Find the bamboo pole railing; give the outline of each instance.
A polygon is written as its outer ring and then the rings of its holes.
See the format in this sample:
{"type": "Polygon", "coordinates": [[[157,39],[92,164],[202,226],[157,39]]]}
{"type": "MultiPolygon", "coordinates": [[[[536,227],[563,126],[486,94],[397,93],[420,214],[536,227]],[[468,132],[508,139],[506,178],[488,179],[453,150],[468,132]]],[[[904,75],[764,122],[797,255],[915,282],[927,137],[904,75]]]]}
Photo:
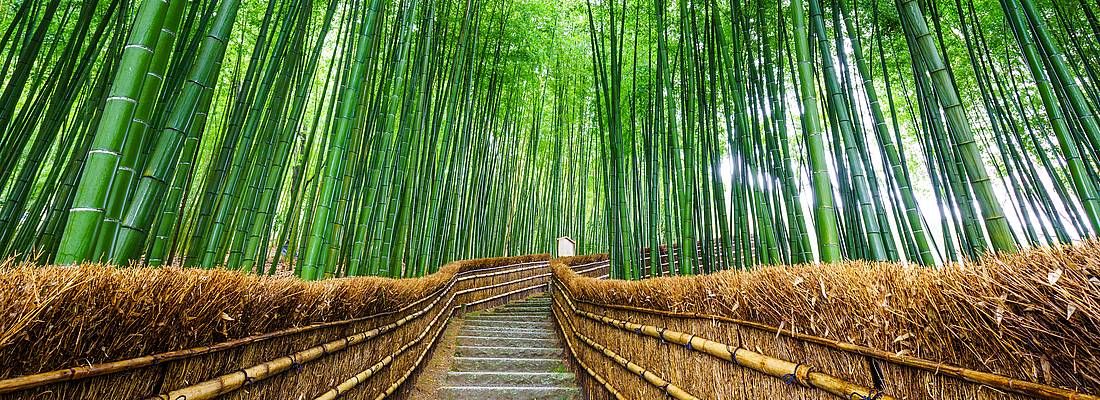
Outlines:
{"type": "Polygon", "coordinates": [[[472,288],[460,291],[457,294],[461,295],[479,291],[487,290],[512,285],[517,283],[522,282],[533,280],[541,278],[547,278],[552,274],[546,273],[547,274],[542,274],[523,278],[512,281],[504,282],[488,286],[472,288]]]}
{"type": "Polygon", "coordinates": [[[654,386],[666,392],[667,395],[678,400],[700,400],[699,398],[687,392],[634,362],[632,362],[618,354],[595,341],[579,333],[575,333],[576,337],[589,346],[610,358],[627,370],[638,375],[654,386]]]}
{"type": "Polygon", "coordinates": [[[522,263],[514,265],[508,265],[482,269],[466,271],[456,274],[456,281],[461,282],[469,280],[509,274],[511,273],[522,272],[535,269],[545,268],[547,262],[539,262],[535,263],[522,263]],[[510,267],[523,267],[513,269],[510,267]]]}
{"type": "MultiPolygon", "coordinates": [[[[593,307],[640,313],[680,319],[689,319],[728,323],[740,326],[771,332],[800,341],[816,344],[841,352],[855,354],[890,363],[913,368],[957,379],[1003,391],[1045,400],[1100,400],[1098,396],[1033,382],[931,361],[910,356],[896,354],[868,347],[795,332],[779,327],[721,316],[698,313],[682,313],[617,304],[605,304],[575,299],[556,276],[552,280],[555,288],[562,292],[571,309],[585,317],[622,330],[626,330],[685,346],[697,350],[710,347],[708,354],[727,361],[747,354],[750,350],[733,348],[720,343],[704,345],[706,339],[689,335],[685,340],[682,332],[677,332],[679,341],[673,340],[672,331],[659,327],[642,325],[595,314],[575,308],[573,301],[593,307]]],[[[795,372],[796,381],[803,383],[805,374],[795,372]]],[[[576,266],[569,266],[571,271],[576,272],[576,266]]],[[[834,393],[842,398],[847,395],[834,393]]],[[[788,370],[788,378],[793,370],[788,370]]],[[[879,399],[885,399],[881,393],[879,399]]]]}
{"type": "Polygon", "coordinates": [[[177,399],[200,400],[211,399],[215,397],[238,389],[246,385],[260,381],[288,370],[297,365],[302,365],[366,342],[394,330],[419,318],[434,308],[442,298],[437,296],[430,305],[393,323],[332,341],[284,356],[189,386],[147,398],[149,400],[172,400],[177,399]]]}
{"type": "Polygon", "coordinates": [[[591,272],[607,267],[609,265],[605,262],[600,264],[602,265],[597,265],[592,267],[581,269],[576,269],[573,271],[580,275],[584,275],[591,272]]]}
{"type": "Polygon", "coordinates": [[[570,355],[569,359],[577,364],[585,373],[593,378],[618,400],[626,400],[625,396],[603,377],[597,373],[579,357],[573,343],[570,335],[566,334],[565,330],[566,326],[562,324],[563,319],[569,326],[570,332],[576,332],[569,320],[562,317],[560,308],[556,303],[552,301],[552,314],[557,322],[558,333],[562,338],[565,343],[570,355]]]}
{"type": "Polygon", "coordinates": [[[599,260],[597,261],[593,261],[585,263],[581,263],[574,265],[569,265],[570,269],[576,271],[583,268],[594,265],[602,267],[603,266],[609,265],[610,261],[608,260],[599,260]]]}
{"type": "Polygon", "coordinates": [[[305,333],[320,329],[344,326],[392,315],[398,315],[406,312],[416,306],[433,298],[450,289],[454,285],[452,283],[438,289],[425,298],[417,300],[399,309],[351,319],[314,324],[236,339],[207,346],[201,346],[111,362],[52,371],[0,380],[0,394],[4,394],[51,384],[85,379],[103,375],[113,374],[164,363],[224,351],[277,338],[305,333]]]}
{"type": "Polygon", "coordinates": [[[381,370],[393,364],[400,355],[422,343],[430,332],[435,332],[428,344],[401,378],[380,394],[379,399],[395,394],[404,382],[414,374],[429,353],[443,331],[441,325],[450,319],[456,311],[465,307],[480,306],[545,287],[550,273],[539,273],[547,269],[547,261],[541,260],[481,268],[472,263],[473,268],[462,267],[440,287],[398,309],[358,318],[309,325],[232,340],[220,343],[99,364],[41,373],[0,380],[0,395],[34,389],[42,386],[82,380],[98,376],[118,374],[220,352],[283,337],[292,336],[327,328],[338,328],[389,316],[405,316],[388,324],[352,334],[228,373],[182,388],[170,388],[158,395],[152,395],[147,399],[209,399],[228,393],[286,372],[293,368],[312,363],[325,357],[385,336],[435,310],[440,309],[417,338],[403,345],[396,351],[348,380],[357,382],[351,387],[344,381],[345,390],[339,390],[335,393],[323,394],[321,398],[338,397],[374,376],[381,370]],[[481,298],[478,294],[518,285],[523,287],[481,298]],[[482,286],[468,287],[470,282],[485,278],[490,281],[473,284],[482,286]],[[505,282],[494,282],[497,277],[516,276],[504,278],[505,282]],[[448,301],[440,308],[442,300],[448,301]]]}
{"type": "Polygon", "coordinates": [[[1100,396],[1091,395],[1033,382],[931,361],[915,357],[897,354],[863,346],[796,332],[779,327],[721,316],[697,313],[682,313],[615,304],[600,304],[583,300],[575,300],[579,303],[597,307],[682,319],[691,319],[723,322],[770,332],[801,341],[809,342],[843,352],[858,354],[880,360],[955,378],[1001,390],[1045,400],[1100,400],[1100,396]]]}
{"type": "MultiPolygon", "coordinates": [[[[567,317],[558,321],[565,320],[569,326],[570,332],[584,343],[612,360],[621,367],[640,377],[653,386],[663,391],[669,396],[678,400],[700,400],[699,398],[687,392],[651,371],[625,358],[588,337],[575,330],[575,329],[567,317]]],[[[560,308],[560,305],[555,303],[554,308],[560,308]]],[[[597,375],[593,374],[594,377],[601,378],[597,375]]],[[[621,394],[615,397],[621,398],[621,394]]],[[[599,382],[603,379],[597,379],[599,382]]],[[[606,381],[603,381],[607,387],[606,381]]]]}
{"type": "Polygon", "coordinates": [[[863,386],[817,371],[810,365],[788,361],[769,356],[741,347],[717,342],[695,335],[650,325],[644,325],[603,316],[577,309],[572,302],[571,294],[561,286],[556,286],[572,313],[617,329],[683,346],[690,350],[709,355],[790,383],[796,383],[804,387],[822,390],[844,399],[861,398],[871,398],[885,400],[893,400],[893,397],[863,386]]]}
{"type": "MultiPolygon", "coordinates": [[[[315,398],[315,400],[333,400],[339,397],[339,396],[352,390],[378,372],[387,367],[399,356],[409,349],[420,343],[436,326],[442,316],[446,314],[449,319],[453,314],[456,308],[454,305],[456,294],[452,294],[444,308],[447,312],[440,311],[429,323],[429,328],[425,330],[413,340],[404,344],[392,354],[388,355],[378,362],[366,369],[338,384],[328,391],[315,398]]],[[[437,330],[437,334],[443,330],[437,330]]],[[[413,366],[419,365],[419,361],[413,366]]],[[[435,341],[433,336],[433,345],[435,341]]],[[[421,354],[428,353],[427,351],[421,354]]]]}
{"type": "Polygon", "coordinates": [[[698,336],[650,325],[643,325],[599,315],[577,309],[572,302],[571,293],[558,285],[566,304],[573,313],[618,329],[681,345],[691,350],[710,355],[746,368],[786,381],[793,381],[805,387],[820,389],[842,398],[878,398],[884,400],[890,400],[893,398],[865,387],[816,371],[809,365],[787,361],[765,355],[746,349],[716,342],[698,336]]]}
{"type": "MultiPolygon", "coordinates": [[[[381,400],[395,393],[413,374],[423,362],[429,351],[425,351],[420,354],[412,366],[395,382],[375,398],[375,400],[381,400]]],[[[444,327],[440,327],[437,331],[428,347],[429,349],[433,348],[444,331],[444,327]]],[[[452,308],[452,317],[454,311],[458,308],[452,308]]]]}
{"type": "MultiPolygon", "coordinates": [[[[435,307],[442,298],[437,296],[430,305],[391,324],[365,332],[347,337],[247,368],[190,386],[148,398],[164,400],[178,399],[201,400],[210,399],[286,371],[294,366],[311,362],[327,355],[339,352],[382,335],[419,318],[435,307]]],[[[359,378],[366,379],[378,372],[372,369],[377,366],[378,371],[390,364],[398,355],[422,340],[429,329],[424,331],[413,343],[405,344],[396,352],[386,357],[380,362],[342,383],[347,389],[326,392],[326,398],[335,398],[360,384],[359,378]]],[[[521,283],[540,277],[548,277],[549,273],[531,277],[525,277],[488,286],[468,289],[452,293],[446,306],[452,306],[455,298],[460,295],[521,283]]],[[[472,302],[465,305],[479,304],[543,286],[535,285],[472,302]]],[[[501,275],[501,273],[475,274],[474,278],[501,275]]],[[[458,280],[453,278],[447,286],[449,292],[458,280]]],[[[444,312],[440,312],[429,326],[433,325],[444,312]]],[[[534,268],[526,268],[509,273],[528,271],[534,268]]],[[[452,312],[448,313],[448,317],[453,314],[453,306],[452,312]]]]}

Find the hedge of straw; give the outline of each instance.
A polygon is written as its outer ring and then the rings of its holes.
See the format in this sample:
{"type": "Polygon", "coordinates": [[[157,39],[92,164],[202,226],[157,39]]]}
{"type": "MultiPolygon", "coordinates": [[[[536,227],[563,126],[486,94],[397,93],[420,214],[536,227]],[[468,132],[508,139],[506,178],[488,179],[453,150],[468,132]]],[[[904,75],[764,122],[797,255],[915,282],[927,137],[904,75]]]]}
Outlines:
{"type": "Polygon", "coordinates": [[[1088,393],[1100,393],[1100,241],[1071,246],[1030,250],[1021,253],[987,256],[976,263],[932,268],[895,264],[852,262],[826,266],[816,265],[764,267],[745,272],[723,272],[707,276],[651,279],[637,282],[594,280],[554,270],[577,300],[606,305],[621,305],[681,313],[697,313],[753,322],[838,341],[1088,393]]]}
{"type": "Polygon", "coordinates": [[[363,317],[398,310],[444,287],[456,273],[519,262],[547,260],[547,254],[519,258],[465,260],[449,264],[436,273],[423,278],[397,279],[366,277],[335,279],[318,282],[304,282],[294,278],[259,277],[226,270],[121,268],[97,265],[73,267],[43,267],[27,264],[0,267],[0,361],[0,379],[77,366],[93,364],[206,345],[301,326],[363,317]]]}

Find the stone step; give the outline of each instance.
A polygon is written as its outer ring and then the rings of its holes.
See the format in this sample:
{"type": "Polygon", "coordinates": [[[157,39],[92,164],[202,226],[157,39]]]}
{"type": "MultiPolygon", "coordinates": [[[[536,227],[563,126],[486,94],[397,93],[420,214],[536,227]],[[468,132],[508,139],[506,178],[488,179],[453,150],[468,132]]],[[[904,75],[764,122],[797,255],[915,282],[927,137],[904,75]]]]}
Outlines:
{"type": "Polygon", "coordinates": [[[547,322],[549,314],[539,315],[541,316],[518,315],[482,314],[484,315],[472,316],[468,316],[465,321],[489,321],[510,322],[514,321],[523,322],[547,322]]]}
{"type": "Polygon", "coordinates": [[[475,315],[467,315],[468,318],[499,316],[517,316],[544,319],[553,314],[548,310],[543,310],[541,311],[502,311],[487,313],[483,313],[475,315]]]}
{"type": "Polygon", "coordinates": [[[551,302],[553,300],[549,297],[537,297],[539,298],[534,298],[516,302],[509,303],[502,306],[511,306],[529,304],[546,304],[551,302]]]}
{"type": "Polygon", "coordinates": [[[496,309],[483,311],[481,312],[468,314],[467,316],[479,316],[483,315],[506,314],[522,314],[543,315],[548,314],[552,311],[547,308],[541,308],[537,309],[531,308],[525,308],[523,309],[496,309]]]}
{"type": "Polygon", "coordinates": [[[475,386],[480,387],[491,386],[495,387],[500,386],[509,387],[513,386],[544,387],[553,387],[570,386],[574,384],[574,377],[572,373],[562,372],[489,372],[479,371],[475,372],[450,372],[446,378],[447,385],[456,386],[475,386]]]}
{"type": "Polygon", "coordinates": [[[465,326],[460,331],[460,335],[465,336],[485,336],[504,337],[527,338],[541,338],[548,339],[556,337],[553,331],[541,329],[529,329],[501,327],[487,327],[465,326]]]}
{"type": "Polygon", "coordinates": [[[510,304],[499,307],[493,309],[523,309],[527,308],[534,309],[545,308],[550,307],[552,303],[549,301],[544,302],[530,303],[520,303],[510,304]]]}
{"type": "Polygon", "coordinates": [[[464,327],[497,328],[497,327],[508,328],[518,328],[530,330],[544,330],[549,331],[553,329],[550,321],[515,321],[488,319],[483,319],[473,320],[467,319],[464,323],[464,327]]]}
{"type": "Polygon", "coordinates": [[[529,319],[519,319],[507,318],[501,315],[499,319],[497,316],[467,316],[465,323],[467,325],[496,325],[520,327],[527,327],[527,329],[543,329],[550,326],[550,319],[533,320],[529,319]]]}
{"type": "Polygon", "coordinates": [[[556,358],[518,358],[496,357],[455,357],[452,366],[452,370],[458,372],[476,371],[493,372],[533,372],[564,371],[565,367],[562,361],[556,358]]]}
{"type": "Polygon", "coordinates": [[[458,335],[451,368],[439,393],[441,399],[468,400],[545,400],[563,400],[582,399],[582,394],[576,386],[573,374],[568,371],[562,361],[563,349],[557,338],[549,297],[541,296],[488,310],[467,314],[458,335]]]}
{"type": "Polygon", "coordinates": [[[455,357],[485,357],[504,358],[508,357],[523,358],[560,358],[562,355],[562,349],[557,347],[518,347],[496,346],[456,346],[455,357]]]}
{"type": "Polygon", "coordinates": [[[547,308],[540,308],[536,309],[532,308],[530,309],[498,309],[482,311],[483,312],[469,314],[470,316],[485,315],[515,314],[518,315],[545,315],[551,313],[551,310],[547,308]]]}
{"type": "Polygon", "coordinates": [[[570,400],[582,398],[578,389],[574,387],[529,387],[523,386],[505,387],[445,386],[440,389],[442,399],[449,400],[570,400]]]}
{"type": "Polygon", "coordinates": [[[523,319],[537,321],[550,319],[551,314],[547,312],[539,313],[515,313],[507,312],[503,313],[482,314],[475,316],[468,316],[466,317],[475,319],[482,318],[495,318],[499,317],[523,319]]]}
{"type": "Polygon", "coordinates": [[[502,307],[479,311],[473,314],[481,313],[504,312],[546,312],[550,310],[551,305],[539,306],[528,305],[526,306],[510,306],[502,307]]]}
{"type": "Polygon", "coordinates": [[[544,312],[549,311],[551,305],[547,304],[548,305],[529,305],[507,306],[481,311],[482,313],[487,312],[517,311],[544,312]]]}
{"type": "Polygon", "coordinates": [[[551,338],[534,338],[512,337],[490,336],[472,336],[460,335],[458,338],[458,344],[468,346],[481,346],[485,347],[489,346],[510,347],[551,347],[560,348],[556,340],[551,338]]]}
{"type": "MultiPolygon", "coordinates": [[[[474,323],[467,322],[461,329],[481,332],[488,331],[527,333],[555,332],[555,327],[548,324],[545,326],[531,325],[529,324],[521,326],[509,326],[508,324],[504,324],[493,322],[472,322],[474,323]]],[[[531,336],[523,336],[526,337],[533,337],[531,336]]]]}

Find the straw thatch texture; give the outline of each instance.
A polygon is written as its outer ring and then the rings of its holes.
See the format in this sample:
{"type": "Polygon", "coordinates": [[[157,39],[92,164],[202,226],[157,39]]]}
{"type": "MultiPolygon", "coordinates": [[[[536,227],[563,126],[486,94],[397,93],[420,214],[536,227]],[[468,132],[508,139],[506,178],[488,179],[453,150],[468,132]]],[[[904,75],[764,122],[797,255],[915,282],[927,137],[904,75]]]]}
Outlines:
{"type": "Polygon", "coordinates": [[[610,269],[610,264],[606,254],[600,254],[596,255],[582,256],[569,258],[571,263],[569,267],[580,276],[598,279],[605,279],[609,277],[610,269]]]}
{"type": "MultiPolygon", "coordinates": [[[[1071,247],[1033,250],[1018,254],[993,256],[965,266],[952,265],[937,269],[884,264],[850,263],[826,266],[765,267],[748,272],[728,272],[690,278],[660,278],[637,282],[595,280],[571,274],[567,267],[591,260],[553,261],[555,277],[564,293],[553,294],[556,301],[571,293],[578,309],[615,319],[692,334],[780,359],[812,366],[816,370],[861,386],[874,387],[868,355],[874,356],[887,394],[902,398],[1028,398],[975,383],[958,367],[1095,395],[1100,389],[1100,272],[1100,243],[1086,243],[1071,247]]],[[[828,394],[778,380],[695,351],[569,313],[562,315],[581,333],[702,398],[836,398],[828,394]]],[[[582,350],[580,357],[630,398],[648,398],[657,394],[653,388],[589,350],[582,350]]],[[[596,384],[587,388],[600,391],[596,384]]]]}
{"type": "Polygon", "coordinates": [[[547,255],[459,261],[445,266],[437,274],[415,279],[353,278],[307,283],[296,280],[255,277],[230,272],[176,269],[119,269],[97,266],[70,268],[21,266],[8,269],[0,281],[0,375],[0,394],[13,384],[35,383],[32,388],[0,395],[4,398],[80,399],[85,398],[142,398],[202,383],[231,398],[312,398],[355,376],[371,375],[346,393],[345,398],[373,398],[388,391],[401,395],[402,383],[413,377],[455,309],[466,302],[485,307],[545,288],[549,274],[546,265],[547,255]]]}

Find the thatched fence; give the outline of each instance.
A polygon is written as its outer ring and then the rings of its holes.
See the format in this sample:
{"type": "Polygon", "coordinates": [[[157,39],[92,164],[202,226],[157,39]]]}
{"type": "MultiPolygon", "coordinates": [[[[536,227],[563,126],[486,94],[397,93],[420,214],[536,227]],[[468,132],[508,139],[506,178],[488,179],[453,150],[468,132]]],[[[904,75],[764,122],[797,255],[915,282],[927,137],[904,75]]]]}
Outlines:
{"type": "Polygon", "coordinates": [[[309,284],[292,279],[255,278],[231,272],[175,269],[120,269],[96,266],[73,268],[24,266],[5,270],[0,285],[0,399],[299,399],[361,399],[402,398],[407,384],[428,356],[450,317],[457,312],[491,307],[544,290],[548,281],[547,255],[458,261],[427,277],[415,279],[349,278],[309,284]]]}
{"type": "Polygon", "coordinates": [[[592,399],[838,399],[1100,399],[1100,245],[1085,245],[987,258],[976,264],[935,269],[884,264],[851,263],[831,266],[768,267],[746,272],[728,272],[688,278],[659,278],[633,282],[591,279],[573,271],[599,260],[595,257],[552,259],[554,313],[580,383],[592,399]]]}
{"type": "Polygon", "coordinates": [[[774,398],[825,399],[1100,399],[1100,244],[1088,243],[1080,246],[1037,250],[935,269],[888,264],[849,263],[840,265],[771,267],[686,278],[658,278],[635,282],[606,280],[609,268],[605,255],[550,260],[546,255],[455,262],[428,277],[415,279],[351,278],[314,283],[247,276],[231,272],[171,269],[19,267],[4,269],[0,286],[0,399],[180,399],[233,398],[262,399],[403,398],[452,314],[499,305],[551,288],[554,315],[581,385],[592,399],[741,399],[774,398]]]}

